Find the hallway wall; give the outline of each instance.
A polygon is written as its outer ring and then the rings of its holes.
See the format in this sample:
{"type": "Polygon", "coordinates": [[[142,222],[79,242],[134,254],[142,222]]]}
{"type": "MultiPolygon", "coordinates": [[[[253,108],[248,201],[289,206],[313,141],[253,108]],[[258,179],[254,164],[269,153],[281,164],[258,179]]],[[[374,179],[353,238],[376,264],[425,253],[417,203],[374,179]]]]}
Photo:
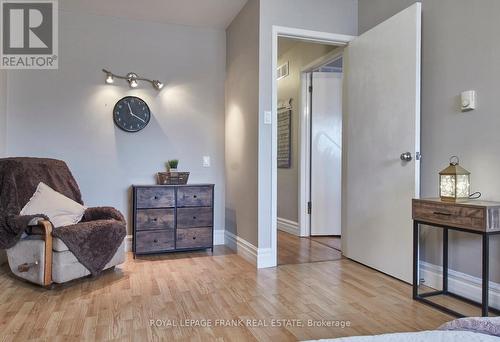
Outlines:
{"type": "Polygon", "coordinates": [[[288,103],[288,99],[292,99],[292,118],[291,128],[292,132],[291,157],[291,168],[278,168],[278,217],[287,220],[298,223],[299,193],[299,176],[300,162],[299,158],[300,142],[299,131],[300,117],[302,114],[302,109],[306,104],[302,104],[302,88],[301,79],[303,67],[334,50],[334,46],[305,42],[287,38],[279,38],[278,45],[279,54],[278,65],[289,62],[289,75],[283,78],[278,81],[278,101],[288,103]],[[290,48],[290,43],[293,44],[290,48]]]}

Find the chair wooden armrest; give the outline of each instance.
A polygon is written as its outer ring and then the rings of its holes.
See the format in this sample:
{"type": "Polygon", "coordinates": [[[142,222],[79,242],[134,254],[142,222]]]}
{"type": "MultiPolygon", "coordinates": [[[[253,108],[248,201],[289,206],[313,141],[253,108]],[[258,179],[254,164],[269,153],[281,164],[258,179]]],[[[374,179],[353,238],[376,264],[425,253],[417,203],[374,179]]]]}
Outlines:
{"type": "Polygon", "coordinates": [[[44,271],[44,286],[50,286],[52,283],[52,252],[53,254],[52,245],[53,244],[52,231],[53,227],[49,220],[41,220],[37,223],[42,230],[45,243],[44,271]]]}

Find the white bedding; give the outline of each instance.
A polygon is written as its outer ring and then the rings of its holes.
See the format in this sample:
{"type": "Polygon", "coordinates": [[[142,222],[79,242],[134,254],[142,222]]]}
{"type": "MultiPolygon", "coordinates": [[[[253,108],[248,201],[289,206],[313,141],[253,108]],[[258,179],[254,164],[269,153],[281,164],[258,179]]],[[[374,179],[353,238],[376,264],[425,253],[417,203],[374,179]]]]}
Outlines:
{"type": "Polygon", "coordinates": [[[500,341],[500,337],[465,331],[422,331],[424,332],[406,333],[400,333],[379,335],[367,336],[360,336],[319,340],[324,342],[328,341],[341,342],[430,342],[495,342],[500,341]]]}

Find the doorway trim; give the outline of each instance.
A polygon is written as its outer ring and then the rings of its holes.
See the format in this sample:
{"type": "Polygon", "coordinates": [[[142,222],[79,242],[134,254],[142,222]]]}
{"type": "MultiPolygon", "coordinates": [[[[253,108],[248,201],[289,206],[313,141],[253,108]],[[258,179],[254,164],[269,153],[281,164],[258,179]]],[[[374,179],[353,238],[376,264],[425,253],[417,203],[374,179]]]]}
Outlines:
{"type": "MultiPolygon", "coordinates": [[[[278,84],[275,76],[275,70],[277,69],[278,53],[278,37],[284,37],[332,45],[345,46],[356,37],[354,36],[317,31],[308,30],[290,27],[280,26],[273,25],[272,30],[272,86],[271,90],[272,94],[271,98],[272,102],[272,133],[271,142],[272,146],[271,181],[271,226],[268,228],[271,229],[271,248],[270,255],[273,259],[269,261],[268,267],[273,267],[277,265],[277,253],[278,249],[277,242],[277,154],[277,118],[278,84]]],[[[258,233],[264,233],[268,229],[264,227],[258,233]]]]}

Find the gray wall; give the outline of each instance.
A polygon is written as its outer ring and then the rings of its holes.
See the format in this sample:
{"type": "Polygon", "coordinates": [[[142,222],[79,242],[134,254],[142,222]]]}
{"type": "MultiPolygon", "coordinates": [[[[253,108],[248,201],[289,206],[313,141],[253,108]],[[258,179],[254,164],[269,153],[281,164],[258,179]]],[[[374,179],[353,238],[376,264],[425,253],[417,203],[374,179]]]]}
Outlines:
{"type": "Polygon", "coordinates": [[[259,31],[259,0],[249,0],[242,10],[226,30],[227,46],[226,73],[226,120],[225,124],[226,134],[225,156],[226,160],[226,229],[253,244],[257,246],[257,222],[258,184],[257,175],[258,153],[258,117],[259,31]]]}
{"type": "Polygon", "coordinates": [[[278,168],[278,206],[277,211],[278,217],[298,223],[299,169],[300,169],[299,150],[299,128],[301,112],[303,105],[301,101],[302,90],[301,83],[302,69],[307,65],[335,49],[334,46],[313,43],[309,43],[287,38],[280,37],[278,41],[278,66],[289,61],[289,76],[283,78],[278,81],[278,100],[287,103],[289,99],[292,99],[292,117],[291,128],[292,132],[291,157],[291,167],[286,169],[278,168]],[[282,45],[288,46],[289,43],[293,44],[290,48],[283,50],[282,45]]]}
{"type": "MultiPolygon", "coordinates": [[[[496,0],[423,0],[423,19],[422,88],[422,169],[421,188],[423,197],[436,197],[438,193],[438,172],[447,165],[448,158],[452,155],[460,156],[461,164],[472,173],[471,179],[473,191],[482,191],[484,199],[500,201],[500,180],[498,176],[500,168],[500,136],[498,132],[500,125],[500,116],[498,112],[498,81],[500,77],[500,41],[497,36],[500,31],[500,22],[497,17],[500,12],[500,2],[496,0]],[[468,113],[460,113],[458,95],[462,90],[475,89],[478,93],[479,109],[468,113]]],[[[451,242],[450,253],[450,268],[476,276],[480,276],[480,263],[481,247],[479,239],[460,233],[450,235],[451,242]]],[[[415,2],[411,0],[359,0],[359,31],[363,32],[415,2]]],[[[436,263],[440,263],[440,238],[426,230],[423,235],[424,243],[424,259],[436,263]]],[[[493,237],[490,256],[493,281],[500,282],[500,237],[493,237]]]]}
{"type": "Polygon", "coordinates": [[[129,208],[129,187],[133,184],[154,184],[156,171],[164,170],[167,159],[180,158],[179,168],[191,172],[190,183],[207,182],[216,183],[215,202],[215,227],[220,230],[224,225],[224,90],[225,68],[225,31],[135,21],[108,17],[60,12],[60,54],[59,71],[9,71],[8,84],[8,154],[12,156],[43,156],[63,159],[68,163],[80,185],[86,206],[112,205],[127,213],[129,208]],[[134,95],[144,98],[152,112],[152,119],[148,127],[136,134],[126,134],[114,126],[112,118],[112,109],[117,100],[126,95],[134,95]],[[105,85],[101,68],[108,68],[117,73],[135,72],[141,75],[165,81],[165,88],[159,93],[148,84],[142,84],[137,90],[130,90],[125,82],[116,81],[114,85],[105,85]],[[205,154],[212,157],[212,168],[202,168],[202,158],[205,154]]]}
{"type": "Polygon", "coordinates": [[[272,206],[271,168],[272,156],[271,144],[272,136],[271,125],[266,125],[263,120],[264,112],[272,110],[272,79],[275,75],[275,70],[272,70],[272,26],[276,25],[335,33],[353,35],[357,35],[357,19],[358,13],[357,0],[315,0],[313,5],[309,0],[275,0],[271,1],[261,1],[260,11],[259,88],[259,156],[258,170],[260,199],[258,203],[259,207],[258,223],[259,235],[259,248],[271,248],[272,206]]]}

